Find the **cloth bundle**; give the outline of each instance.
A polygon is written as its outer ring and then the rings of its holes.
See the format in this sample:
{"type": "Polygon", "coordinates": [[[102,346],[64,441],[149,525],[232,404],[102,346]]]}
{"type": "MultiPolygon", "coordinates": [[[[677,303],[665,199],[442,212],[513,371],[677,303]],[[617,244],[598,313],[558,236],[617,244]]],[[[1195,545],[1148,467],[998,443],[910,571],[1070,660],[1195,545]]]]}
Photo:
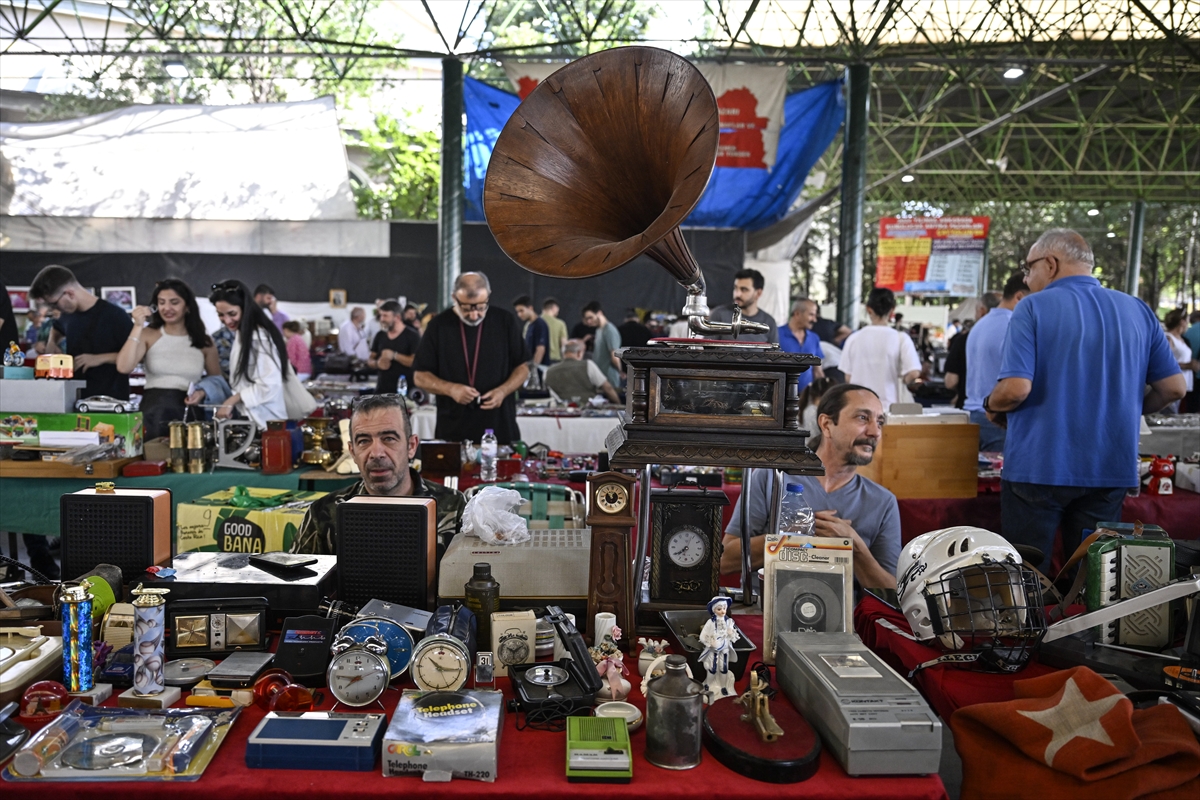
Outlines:
{"type": "Polygon", "coordinates": [[[1015,699],[1009,702],[976,704],[955,711],[950,722],[963,764],[962,798],[1035,798],[1041,800],[1060,798],[1189,798],[1200,798],[1200,744],[1178,709],[1167,704],[1139,710],[1108,681],[1084,666],[1014,682],[1015,699]]]}

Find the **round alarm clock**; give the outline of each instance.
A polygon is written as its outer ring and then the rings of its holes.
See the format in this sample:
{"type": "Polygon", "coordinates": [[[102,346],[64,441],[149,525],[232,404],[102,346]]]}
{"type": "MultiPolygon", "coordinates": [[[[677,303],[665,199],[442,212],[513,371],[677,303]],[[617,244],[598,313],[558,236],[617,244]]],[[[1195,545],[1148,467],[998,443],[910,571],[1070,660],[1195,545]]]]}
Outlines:
{"type": "Polygon", "coordinates": [[[465,686],[471,665],[469,652],[466,646],[456,637],[443,633],[438,633],[426,637],[419,642],[413,654],[412,663],[412,677],[418,688],[425,690],[457,690],[465,686]]]}
{"type": "Polygon", "coordinates": [[[332,657],[327,672],[327,684],[331,693],[338,702],[351,707],[361,707],[377,701],[386,689],[391,679],[391,666],[388,659],[388,645],[379,637],[369,636],[360,642],[348,636],[339,636],[331,646],[332,657]]]}
{"type": "Polygon", "coordinates": [[[386,655],[390,665],[390,678],[394,679],[400,676],[409,666],[412,660],[414,644],[411,633],[395,621],[381,617],[365,617],[348,622],[339,632],[338,637],[346,636],[360,643],[373,636],[382,640],[388,646],[386,655]]]}
{"type": "Polygon", "coordinates": [[[701,563],[707,554],[707,544],[705,535],[695,527],[690,525],[683,525],[670,535],[667,542],[667,554],[671,561],[676,565],[682,568],[690,568],[695,567],[701,563]]]}

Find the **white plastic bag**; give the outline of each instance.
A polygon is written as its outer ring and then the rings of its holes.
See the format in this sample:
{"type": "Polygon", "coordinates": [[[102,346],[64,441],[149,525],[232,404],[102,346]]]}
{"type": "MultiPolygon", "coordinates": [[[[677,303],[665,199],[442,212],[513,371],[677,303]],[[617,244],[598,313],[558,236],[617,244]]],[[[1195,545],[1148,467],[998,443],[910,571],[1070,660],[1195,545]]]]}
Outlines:
{"type": "Polygon", "coordinates": [[[489,486],[476,493],[468,502],[462,515],[462,532],[476,536],[490,544],[508,545],[521,543],[531,539],[525,519],[515,513],[523,502],[522,496],[515,490],[489,486]]]}

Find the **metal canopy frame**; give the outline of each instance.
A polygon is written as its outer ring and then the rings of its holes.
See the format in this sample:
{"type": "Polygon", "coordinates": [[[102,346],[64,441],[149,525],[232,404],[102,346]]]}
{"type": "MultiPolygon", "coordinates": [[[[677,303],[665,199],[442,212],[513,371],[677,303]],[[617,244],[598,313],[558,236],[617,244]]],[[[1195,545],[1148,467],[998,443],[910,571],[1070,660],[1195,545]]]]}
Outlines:
{"type": "MultiPolygon", "coordinates": [[[[695,60],[789,63],[793,89],[842,76],[846,64],[872,65],[865,201],[896,203],[921,197],[964,204],[990,200],[1193,203],[1200,194],[1200,3],[1186,0],[702,0],[710,35],[689,42],[646,42],[676,48],[690,46],[695,60]],[[890,179],[933,152],[1042,95],[1075,80],[1053,100],[1023,112],[910,169],[911,183],[890,179]],[[1009,67],[1024,70],[1018,79],[1002,77],[1009,67]]],[[[0,53],[9,56],[30,50],[109,63],[131,58],[318,58],[350,78],[353,65],[383,59],[459,57],[463,61],[507,59],[562,59],[636,40],[600,36],[641,4],[633,0],[463,0],[460,13],[447,14],[444,3],[422,3],[446,49],[439,53],[380,43],[365,23],[346,42],[322,37],[321,22],[341,0],[261,0],[256,14],[267,8],[286,35],[257,34],[247,1],[227,4],[237,35],[186,35],[180,20],[197,18],[210,6],[197,0],[130,0],[120,3],[88,3],[65,0],[8,0],[0,5],[0,53]],[[545,18],[540,42],[503,47],[503,31],[515,16],[534,13],[545,18]],[[83,36],[83,26],[47,25],[68,7],[109,18],[102,35],[83,36]],[[441,22],[457,16],[456,31],[441,22]],[[245,26],[235,17],[245,11],[245,26]]],[[[841,175],[841,138],[813,171],[841,175]]]]}

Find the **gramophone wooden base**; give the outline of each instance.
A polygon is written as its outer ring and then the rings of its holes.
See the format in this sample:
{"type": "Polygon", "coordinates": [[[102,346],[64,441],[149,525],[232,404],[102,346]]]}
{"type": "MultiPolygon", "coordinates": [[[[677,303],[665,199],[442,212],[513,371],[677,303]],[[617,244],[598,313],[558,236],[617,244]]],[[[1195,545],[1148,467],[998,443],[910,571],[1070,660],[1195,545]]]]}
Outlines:
{"type": "Polygon", "coordinates": [[[796,711],[782,694],[777,694],[770,704],[770,711],[785,734],[774,742],[763,742],[752,723],[742,721],[743,706],[735,704],[732,697],[717,700],[706,709],[703,727],[703,738],[706,748],[722,764],[741,775],[764,782],[782,784],[801,782],[813,776],[819,768],[821,745],[819,738],[804,718],[796,711]]]}
{"type": "Polygon", "coordinates": [[[668,430],[652,429],[648,426],[624,424],[612,430],[606,440],[611,467],[615,469],[637,469],[649,463],[702,466],[724,466],[781,469],[794,474],[822,475],[825,471],[819,459],[806,445],[807,433],[803,431],[718,431],[677,427],[668,430]]]}

